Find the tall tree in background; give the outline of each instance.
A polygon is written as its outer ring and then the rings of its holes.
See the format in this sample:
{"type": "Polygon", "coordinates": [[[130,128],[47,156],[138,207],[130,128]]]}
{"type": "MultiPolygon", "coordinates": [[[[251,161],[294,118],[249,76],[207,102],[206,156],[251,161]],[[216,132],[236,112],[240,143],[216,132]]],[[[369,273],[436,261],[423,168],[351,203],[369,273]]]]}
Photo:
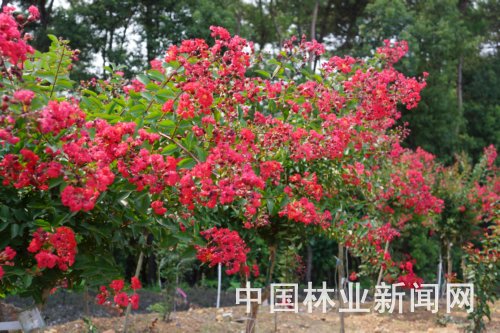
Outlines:
{"type": "Polygon", "coordinates": [[[480,145],[486,146],[492,144],[500,146],[500,97],[500,22],[498,18],[500,14],[500,1],[479,1],[469,4],[467,12],[467,23],[473,34],[479,38],[480,42],[479,52],[473,57],[465,60],[463,70],[463,91],[465,124],[467,137],[464,149],[477,161],[482,152],[480,145]]]}
{"type": "Polygon", "coordinates": [[[480,40],[470,27],[471,15],[476,9],[465,1],[448,0],[442,1],[431,0],[413,3],[401,1],[376,0],[367,6],[365,13],[358,21],[360,33],[358,37],[358,46],[362,51],[381,43],[383,39],[407,39],[412,51],[403,63],[404,71],[411,75],[417,75],[425,71],[429,73],[428,85],[422,95],[422,102],[419,106],[419,112],[405,115],[402,119],[411,123],[411,132],[408,142],[412,147],[420,146],[436,154],[446,161],[451,161],[454,153],[464,150],[468,135],[465,125],[463,92],[464,88],[463,69],[466,63],[480,56],[480,40]]]}

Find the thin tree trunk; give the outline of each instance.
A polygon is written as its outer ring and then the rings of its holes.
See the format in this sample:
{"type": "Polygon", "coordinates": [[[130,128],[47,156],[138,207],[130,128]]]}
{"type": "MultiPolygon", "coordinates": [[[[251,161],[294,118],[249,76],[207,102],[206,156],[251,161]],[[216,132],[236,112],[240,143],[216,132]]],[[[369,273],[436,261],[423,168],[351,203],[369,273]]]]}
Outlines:
{"type": "MultiPolygon", "coordinates": [[[[458,115],[459,119],[463,118],[463,69],[464,57],[463,52],[464,52],[461,48],[460,51],[457,67],[457,84],[456,88],[458,115]]],[[[466,12],[469,4],[469,0],[458,0],[458,8],[460,12],[461,19],[465,19],[466,12]]],[[[460,122],[457,122],[456,135],[459,135],[460,127],[460,122]]]]}
{"type": "Polygon", "coordinates": [[[85,316],[89,317],[90,316],[89,301],[90,297],[89,296],[88,288],[89,287],[85,286],[84,293],[84,310],[85,316]]]}
{"type": "Polygon", "coordinates": [[[313,251],[311,246],[310,243],[308,243],[306,248],[307,252],[306,267],[306,283],[312,281],[311,277],[312,273],[313,261],[313,251]]]}
{"type": "MultiPolygon", "coordinates": [[[[136,268],[135,275],[133,275],[137,278],[139,277],[140,273],[144,258],[144,254],[141,250],[139,257],[136,268]]],[[[131,310],[131,306],[133,306],[129,303],[126,310],[125,316],[124,329],[124,333],[127,333],[128,327],[128,321],[131,310]]]]}
{"type": "MultiPolygon", "coordinates": [[[[270,295],[270,285],[272,277],[274,270],[276,255],[276,247],[270,245],[269,250],[270,253],[269,258],[269,267],[267,276],[266,281],[266,286],[264,291],[262,295],[262,302],[268,299],[270,295]]],[[[245,333],[255,333],[255,329],[257,316],[260,305],[255,302],[251,304],[251,310],[249,318],[247,319],[245,333]]],[[[251,297],[253,300],[256,294],[251,294],[251,297]]]]}
{"type": "Polygon", "coordinates": [[[329,14],[331,13],[333,9],[334,1],[332,0],[328,0],[327,4],[323,8],[321,12],[321,21],[319,27],[319,35],[317,39],[319,43],[323,42],[324,37],[327,33],[328,21],[329,14]]]}
{"type": "Polygon", "coordinates": [[[347,246],[345,249],[345,272],[346,280],[350,279],[349,278],[349,251],[347,246]]]}
{"type": "MultiPolygon", "coordinates": [[[[317,19],[318,15],[319,4],[319,0],[316,0],[314,6],[312,18],[310,30],[310,36],[311,40],[315,40],[316,38],[317,19]]],[[[316,65],[316,56],[312,53],[308,56],[310,56],[309,66],[314,72],[316,65]]]]}
{"type": "Polygon", "coordinates": [[[453,273],[452,260],[452,253],[451,255],[452,245],[453,245],[451,241],[449,241],[447,245],[447,278],[448,282],[450,281],[452,273],[453,273]]]}
{"type": "MultiPolygon", "coordinates": [[[[342,243],[338,243],[338,257],[339,261],[338,268],[338,272],[339,288],[338,292],[339,310],[344,307],[343,304],[341,297],[340,291],[345,289],[344,288],[345,283],[344,268],[344,247],[342,243]]],[[[345,333],[344,312],[339,311],[340,325],[340,333],[345,333]]]]}
{"type": "MultiPolygon", "coordinates": [[[[381,267],[379,273],[379,277],[378,275],[376,286],[380,285],[381,281],[382,281],[383,273],[384,270],[383,267],[381,267]]],[[[387,241],[385,245],[384,253],[384,257],[387,252],[388,252],[389,246],[389,242],[387,241]]]]}
{"type": "Polygon", "coordinates": [[[311,23],[310,38],[312,39],[316,39],[316,31],[318,12],[319,6],[319,2],[320,1],[316,0],[315,3],[313,11],[312,19],[311,23]]]}
{"type": "Polygon", "coordinates": [[[236,35],[240,35],[241,34],[242,18],[242,14],[241,12],[237,10],[235,13],[236,25],[235,33],[236,35]]]}
{"type": "Polygon", "coordinates": [[[36,304],[36,307],[41,311],[42,311],[44,307],[52,289],[53,288],[46,288],[42,290],[41,298],[41,302],[36,304]]]}
{"type": "Polygon", "coordinates": [[[152,60],[154,57],[154,43],[153,39],[154,39],[152,28],[153,20],[153,9],[151,3],[148,2],[146,5],[145,12],[145,23],[144,27],[146,35],[146,54],[148,62],[152,60]]]}
{"type": "MultiPolygon", "coordinates": [[[[457,104],[459,116],[460,120],[463,114],[463,65],[464,59],[463,55],[460,55],[457,67],[457,85],[456,89],[457,99],[457,104]]],[[[458,122],[456,130],[456,134],[458,135],[460,130],[460,122],[458,122]]]]}
{"type": "Polygon", "coordinates": [[[467,269],[465,260],[465,256],[463,254],[461,257],[461,266],[463,278],[463,283],[467,283],[467,269]]]}
{"type": "Polygon", "coordinates": [[[438,287],[437,292],[438,297],[440,297],[441,293],[440,294],[442,281],[441,279],[442,275],[443,262],[442,259],[442,254],[441,247],[440,245],[439,259],[438,268],[437,279],[437,283],[438,287]]]}
{"type": "Polygon", "coordinates": [[[282,37],[281,30],[277,22],[276,18],[277,14],[274,10],[273,0],[270,0],[269,7],[269,11],[271,15],[277,36],[278,40],[278,46],[281,46],[282,42],[282,37]]]}
{"type": "Polygon", "coordinates": [[[218,280],[217,291],[216,308],[220,308],[220,301],[221,289],[222,271],[222,267],[220,262],[218,265],[218,280]]]}

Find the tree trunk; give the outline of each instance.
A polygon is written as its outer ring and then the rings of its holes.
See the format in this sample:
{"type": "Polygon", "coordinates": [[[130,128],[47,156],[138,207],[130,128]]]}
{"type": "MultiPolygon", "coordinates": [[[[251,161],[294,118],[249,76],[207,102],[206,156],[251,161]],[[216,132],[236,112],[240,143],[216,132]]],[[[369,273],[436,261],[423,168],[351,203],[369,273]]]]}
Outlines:
{"type": "Polygon", "coordinates": [[[41,302],[37,303],[36,306],[40,311],[42,311],[44,307],[52,289],[53,288],[46,288],[42,290],[41,298],[41,302]]]}
{"type": "MultiPolygon", "coordinates": [[[[249,318],[247,319],[245,332],[248,333],[255,333],[255,329],[257,316],[260,305],[255,302],[251,304],[251,310],[249,318]]],[[[251,299],[255,298],[257,295],[257,293],[251,292],[250,295],[251,299]]],[[[263,299],[264,301],[264,296],[263,299]]]]}
{"type": "Polygon", "coordinates": [[[316,39],[316,32],[317,20],[319,5],[319,0],[316,0],[315,3],[313,11],[312,19],[311,24],[310,36],[311,40],[316,39]]]}
{"type": "Polygon", "coordinates": [[[154,36],[152,27],[153,23],[153,10],[152,6],[149,2],[146,4],[145,13],[145,23],[144,27],[146,35],[146,44],[147,58],[148,62],[152,60],[154,57],[154,40],[153,42],[154,36]]]}
{"type": "Polygon", "coordinates": [[[235,15],[236,22],[235,35],[239,35],[241,34],[242,18],[242,13],[238,10],[236,10],[235,15]]]}
{"type": "Polygon", "coordinates": [[[216,308],[220,308],[220,298],[221,292],[222,274],[222,267],[220,262],[218,265],[218,278],[217,291],[216,308]]]}
{"type": "MultiPolygon", "coordinates": [[[[383,267],[381,267],[379,273],[379,277],[378,275],[376,286],[380,285],[382,280],[383,274],[383,267]]],[[[388,252],[389,246],[389,242],[387,241],[385,245],[384,253],[384,257],[387,252],[388,252]]]]}
{"type": "MultiPolygon", "coordinates": [[[[463,55],[460,55],[457,67],[457,85],[456,89],[457,101],[457,107],[459,115],[458,115],[460,120],[461,119],[463,114],[463,65],[464,59],[463,55]]],[[[460,131],[460,121],[457,125],[456,131],[456,135],[458,135],[460,131]]]]}
{"type": "Polygon", "coordinates": [[[443,264],[442,259],[442,254],[441,247],[440,245],[439,259],[438,268],[437,279],[437,283],[438,287],[437,292],[438,297],[442,296],[441,295],[441,289],[442,279],[441,281],[442,273],[443,264]]]}
{"type": "MultiPolygon", "coordinates": [[[[136,268],[135,275],[133,275],[137,278],[139,277],[144,258],[144,254],[141,250],[139,257],[136,268]]],[[[129,303],[126,309],[124,327],[124,333],[127,333],[128,325],[128,321],[131,310],[132,305],[129,303]]]]}
{"type": "MultiPolygon", "coordinates": [[[[270,284],[274,270],[276,255],[276,246],[270,246],[269,249],[270,256],[269,257],[269,265],[268,272],[266,280],[266,286],[262,295],[262,302],[268,299],[270,295],[270,284]]],[[[248,333],[255,333],[255,329],[257,316],[260,304],[254,302],[251,305],[251,311],[246,323],[246,327],[245,332],[248,333]]],[[[251,300],[257,296],[255,294],[251,294],[251,300]]]]}
{"type": "Polygon", "coordinates": [[[451,278],[452,272],[453,274],[452,265],[452,253],[451,255],[452,245],[453,245],[451,241],[449,241],[447,245],[447,281],[449,282],[451,278]]]}
{"type": "MultiPolygon", "coordinates": [[[[315,40],[316,38],[317,21],[319,5],[319,0],[316,0],[314,6],[312,18],[310,32],[310,36],[311,40],[315,40]]],[[[316,55],[312,54],[308,55],[310,56],[309,66],[314,72],[316,65],[317,59],[316,55]]]]}
{"type": "MultiPolygon", "coordinates": [[[[463,75],[464,51],[461,47],[460,52],[458,60],[457,69],[457,76],[456,93],[457,99],[458,119],[463,119],[463,75]]],[[[469,0],[459,0],[458,4],[458,8],[461,14],[461,19],[465,19],[466,11],[469,4],[469,0]]],[[[458,122],[456,130],[456,134],[458,137],[460,130],[460,122],[458,122]]],[[[462,41],[462,45],[464,44],[462,41]]]]}
{"type": "Polygon", "coordinates": [[[317,39],[319,43],[323,42],[325,35],[327,35],[328,23],[328,19],[331,12],[333,10],[334,2],[333,0],[328,0],[327,4],[322,9],[320,13],[321,21],[320,19],[319,30],[319,34],[317,39]]]}
{"type": "MultiPolygon", "coordinates": [[[[345,289],[344,288],[345,283],[344,268],[344,247],[342,243],[338,243],[338,260],[339,258],[338,265],[338,276],[339,286],[338,295],[339,309],[344,307],[343,304],[341,297],[340,291],[345,289]]],[[[345,333],[344,312],[339,311],[340,327],[340,333],[345,333]]]]}
{"type": "Polygon", "coordinates": [[[277,17],[277,13],[275,12],[274,7],[273,0],[270,0],[269,6],[269,10],[275,29],[277,36],[278,42],[278,46],[281,47],[282,41],[282,36],[280,27],[277,22],[276,17],[277,17]]]}
{"type": "Polygon", "coordinates": [[[307,252],[306,267],[306,283],[312,281],[311,277],[312,273],[313,261],[313,251],[311,246],[310,243],[308,243],[306,248],[307,252]]]}
{"type": "Polygon", "coordinates": [[[465,255],[462,255],[461,257],[461,261],[462,277],[463,283],[467,283],[467,269],[465,259],[465,255]]]}
{"type": "Polygon", "coordinates": [[[88,286],[85,286],[84,291],[84,296],[83,294],[84,300],[84,313],[86,317],[90,317],[90,311],[89,304],[90,296],[88,290],[88,286]]]}

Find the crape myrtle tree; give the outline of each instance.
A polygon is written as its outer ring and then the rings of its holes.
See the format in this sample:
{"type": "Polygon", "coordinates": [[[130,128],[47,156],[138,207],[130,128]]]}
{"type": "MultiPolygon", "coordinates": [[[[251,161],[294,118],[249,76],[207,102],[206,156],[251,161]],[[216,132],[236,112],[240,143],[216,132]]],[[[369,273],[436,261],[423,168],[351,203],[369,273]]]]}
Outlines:
{"type": "Polygon", "coordinates": [[[499,234],[500,180],[498,176],[498,168],[495,164],[497,153],[495,147],[491,145],[485,149],[482,157],[476,165],[472,165],[465,156],[457,156],[457,160],[454,164],[447,167],[442,167],[436,179],[437,185],[436,192],[444,201],[444,208],[434,227],[441,241],[441,247],[446,250],[446,277],[448,282],[462,281],[474,284],[476,299],[474,311],[469,314],[470,324],[468,329],[473,332],[481,332],[485,330],[484,318],[491,319],[490,305],[498,298],[498,293],[495,289],[499,282],[500,251],[499,234]]]}
{"type": "MultiPolygon", "coordinates": [[[[484,154],[476,165],[472,165],[464,155],[457,155],[455,164],[445,167],[440,167],[438,176],[436,178],[437,185],[435,191],[436,195],[444,200],[444,208],[434,227],[440,238],[447,257],[446,273],[449,280],[457,278],[457,269],[453,270],[453,253],[460,254],[454,248],[460,249],[467,243],[478,238],[484,232],[480,230],[495,219],[495,208],[498,203],[498,168],[494,165],[497,154],[493,145],[484,149],[484,154]]],[[[465,278],[463,256],[460,261],[463,278],[465,278]]]]}
{"type": "MultiPolygon", "coordinates": [[[[400,279],[410,288],[419,283],[410,261],[396,265],[389,255],[389,244],[409,222],[422,223],[441,210],[442,202],[431,194],[433,158],[429,153],[401,149],[399,143],[406,130],[392,128],[400,115],[399,106],[415,108],[425,83],[423,79],[407,78],[392,67],[407,51],[406,43],[386,43],[371,59],[333,58],[324,61],[317,73],[309,70],[310,57],[320,57],[325,51],[320,43],[291,39],[275,59],[267,60],[253,54],[253,44],[218,27],[212,27],[213,46],[201,39],[184,40],[180,45],[171,46],[161,58],[151,61],[151,69],[129,81],[123,79],[123,72],[107,66],[108,78],[75,84],[68,76],[78,55],[63,41],[51,36],[52,46],[48,53],[37,52],[26,43],[30,36],[21,34],[24,23],[38,19],[38,11],[33,6],[22,20],[14,8],[5,7],[1,20],[2,97],[0,178],[3,184],[1,195],[0,292],[32,296],[41,305],[56,287],[101,286],[97,302],[120,310],[138,306],[139,275],[144,256],[158,248],[176,251],[180,243],[185,254],[195,253],[200,261],[210,266],[225,265],[227,274],[240,274],[242,281],[259,278],[268,296],[279,247],[300,245],[310,234],[323,233],[337,240],[341,254],[345,245],[364,258],[372,257],[374,265],[391,273],[386,280],[400,279]],[[137,269],[129,287],[120,277],[121,272],[112,258],[130,254],[137,256],[137,269]],[[269,65],[274,66],[272,73],[262,69],[269,65]]],[[[254,306],[246,330],[253,331],[258,308],[254,306]]]]}

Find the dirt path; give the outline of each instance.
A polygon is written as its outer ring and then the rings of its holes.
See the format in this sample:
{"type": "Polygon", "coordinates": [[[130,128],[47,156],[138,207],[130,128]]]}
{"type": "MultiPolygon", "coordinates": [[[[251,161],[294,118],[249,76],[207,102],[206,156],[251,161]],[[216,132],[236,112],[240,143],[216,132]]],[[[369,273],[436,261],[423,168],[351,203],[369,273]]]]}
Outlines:
{"type": "MultiPolygon", "coordinates": [[[[410,313],[405,303],[404,314],[380,314],[371,312],[366,314],[346,314],[346,332],[373,333],[391,333],[395,332],[412,333],[430,332],[435,333],[449,333],[462,332],[466,324],[466,312],[454,312],[448,317],[442,309],[437,315],[420,309],[414,313],[410,313]]],[[[164,332],[173,333],[196,332],[244,332],[245,307],[227,307],[222,309],[209,308],[193,309],[175,314],[171,323],[162,322],[158,314],[143,314],[133,315],[130,321],[129,332],[164,332]]],[[[276,320],[276,332],[303,332],[324,333],[337,332],[339,322],[338,313],[332,311],[322,314],[320,309],[312,313],[307,313],[305,308],[300,308],[299,313],[289,313],[281,312],[276,315],[269,312],[269,307],[262,306],[259,312],[256,333],[262,333],[275,332],[275,318],[276,320]]],[[[93,318],[92,321],[97,329],[95,332],[121,332],[123,328],[123,318],[93,318]]],[[[89,332],[88,327],[81,319],[61,325],[53,326],[44,332],[48,333],[64,333],[89,332]]],[[[492,321],[488,326],[488,332],[500,332],[500,305],[498,302],[492,312],[492,321]]]]}

